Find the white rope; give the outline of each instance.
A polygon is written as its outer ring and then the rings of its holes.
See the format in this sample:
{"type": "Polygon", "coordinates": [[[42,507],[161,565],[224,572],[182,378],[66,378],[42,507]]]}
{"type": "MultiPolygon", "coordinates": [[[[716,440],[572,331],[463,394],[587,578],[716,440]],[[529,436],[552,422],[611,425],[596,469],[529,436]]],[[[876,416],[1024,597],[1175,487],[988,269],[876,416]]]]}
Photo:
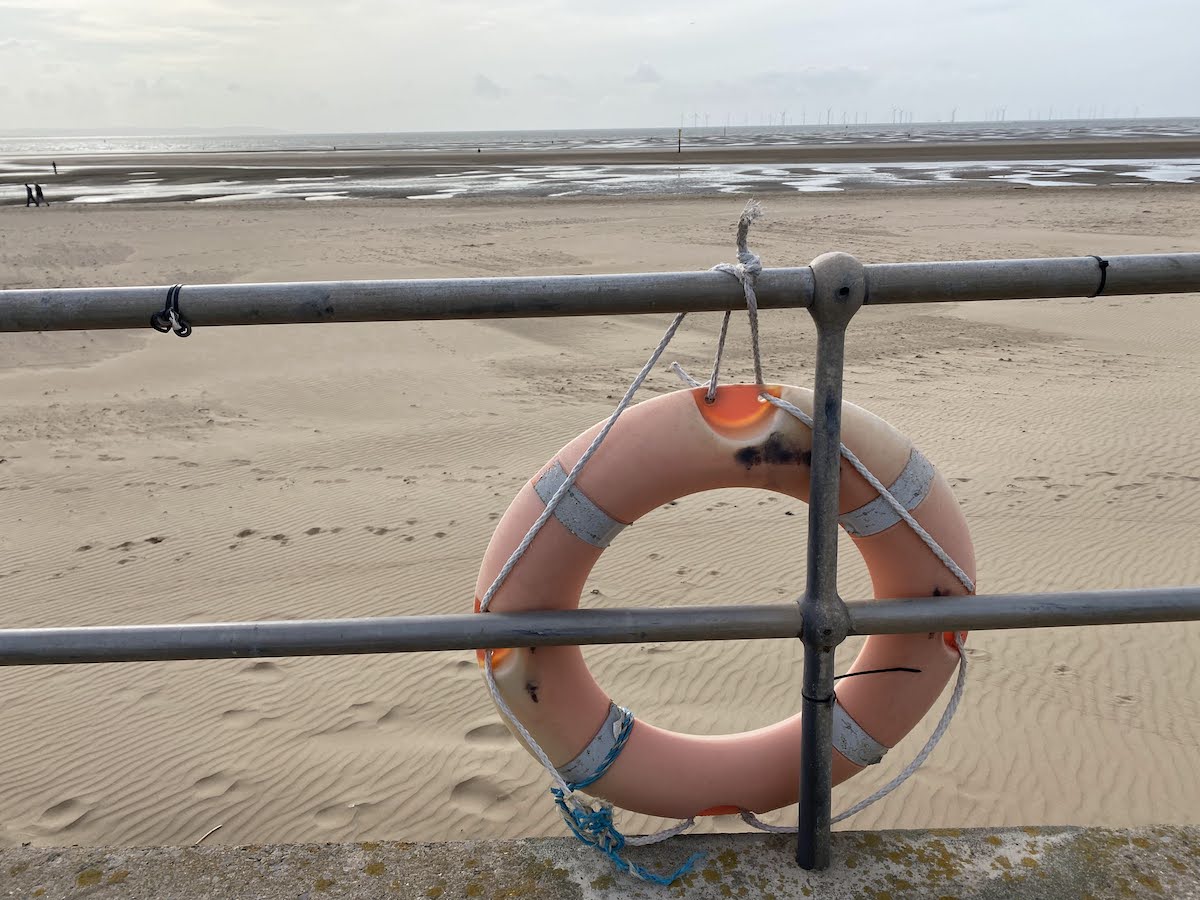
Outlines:
{"type": "Polygon", "coordinates": [[[873,794],[831,819],[833,825],[856,814],[886,796],[898,787],[920,768],[931,754],[948,729],[962,698],[966,686],[968,665],[960,634],[955,634],[955,645],[959,655],[958,676],[950,699],[937,726],[922,749],[903,771],[873,794]]]}
{"type": "Polygon", "coordinates": [[[702,382],[698,381],[685,371],[677,361],[671,364],[671,369],[684,383],[693,388],[704,386],[702,382]]]}
{"type": "MultiPolygon", "coordinates": [[[[844,443],[838,443],[841,454],[927,546],[968,591],[973,593],[975,589],[974,582],[912,515],[844,443]]],[[[815,426],[812,417],[788,401],[763,393],[762,399],[788,412],[812,430],[815,426]]],[[[692,387],[704,386],[685,371],[676,361],[671,368],[682,381],[692,387]]]]}
{"type": "Polygon", "coordinates": [[[798,830],[798,826],[779,826],[771,825],[762,821],[752,812],[748,810],[742,810],[739,814],[742,819],[749,825],[759,830],[770,833],[785,834],[795,834],[798,830]]]}
{"type": "MultiPolygon", "coordinates": [[[[839,444],[841,454],[878,493],[885,501],[909,526],[935,555],[969,592],[973,593],[975,589],[974,582],[936,541],[916,520],[911,514],[869,470],[845,444],[839,444]]],[[[812,417],[788,401],[764,393],[761,398],[794,416],[811,429],[815,427],[812,417]]]]}
{"type": "MultiPolygon", "coordinates": [[[[480,612],[486,612],[492,600],[576,480],[580,472],[606,438],[619,417],[627,408],[674,336],[686,315],[682,312],[674,318],[656,347],[600,431],[547,503],[543,512],[535,521],[495,578],[480,602],[480,612]]],[[[582,800],[563,778],[544,751],[504,700],[495,681],[493,651],[489,649],[485,654],[485,677],[491,697],[504,717],[514,728],[562,791],[563,815],[571,827],[565,805],[589,813],[597,812],[591,803],[582,800]]],[[[695,817],[653,834],[634,837],[623,836],[624,843],[635,846],[653,844],[681,834],[693,826],[695,817]]],[[[640,878],[654,879],[639,867],[629,865],[628,870],[640,878]]],[[[611,810],[611,805],[602,802],[600,807],[611,810]]],[[[601,848],[603,852],[611,854],[616,851],[601,848]]]]}
{"type": "Polygon", "coordinates": [[[711,404],[715,399],[717,388],[720,367],[727,337],[729,323],[731,318],[731,311],[727,310],[724,315],[721,328],[711,376],[708,383],[709,387],[706,396],[706,401],[711,404]]]}
{"type": "Polygon", "coordinates": [[[632,846],[643,846],[658,843],[682,834],[695,825],[695,817],[691,817],[671,827],[649,835],[639,836],[626,836],[625,843],[632,846]]]}
{"type": "Polygon", "coordinates": [[[601,430],[547,503],[545,510],[533,524],[496,577],[480,602],[480,612],[485,612],[497,592],[547,521],[551,518],[560,502],[574,484],[580,472],[605,439],[620,416],[624,412],[675,334],[687,313],[679,313],[668,327],[658,345],[627,390],[622,399],[601,430]]]}
{"type": "MultiPolygon", "coordinates": [[[[953,691],[939,722],[925,745],[904,770],[874,793],[832,818],[831,824],[836,824],[862,811],[892,792],[907,780],[924,764],[948,729],[963,696],[967,679],[967,661],[960,636],[956,635],[956,648],[959,654],[958,675],[953,691]]],[[[740,815],[743,821],[755,828],[769,833],[797,833],[797,826],[775,826],[762,822],[752,812],[743,810],[740,815]]]]}
{"type": "Polygon", "coordinates": [[[485,655],[485,676],[492,698],[500,709],[502,714],[517,730],[521,737],[566,795],[570,796],[573,792],[545,753],[516,716],[503,698],[495,681],[492,656],[493,650],[488,650],[485,655]]]}
{"type": "MultiPolygon", "coordinates": [[[[762,213],[757,204],[748,204],[739,223],[738,236],[739,266],[723,265],[714,268],[733,274],[742,282],[747,297],[756,382],[761,388],[763,384],[754,282],[761,269],[759,258],[747,249],[748,226],[762,213]]],[[[924,763],[948,728],[957,709],[965,687],[967,664],[960,638],[956,635],[956,645],[959,655],[958,677],[950,700],[939,723],[925,746],[903,772],[882,788],[832,820],[835,824],[861,811],[889,794],[910,777],[924,763]]],[[[975,590],[974,582],[940,545],[844,443],[839,443],[840,453],[960,582],[970,594],[975,590]]],[[[816,427],[812,417],[791,403],[763,392],[761,398],[792,415],[814,432],[816,427]]],[[[751,826],[771,833],[794,833],[797,829],[793,827],[768,825],[745,809],[740,816],[751,826]]],[[[708,396],[710,400],[715,396],[720,359],[724,346],[724,324],[712,376],[708,385],[708,396]]],[[[693,387],[702,386],[675,362],[671,368],[686,383],[693,387]]]]}
{"type": "MultiPolygon", "coordinates": [[[[755,285],[762,268],[760,257],[748,249],[748,235],[750,227],[763,213],[758,201],[751,200],[747,203],[739,220],[736,239],[739,263],[735,264],[723,263],[713,267],[713,271],[720,271],[735,276],[742,284],[747,304],[752,345],[756,384],[762,386],[764,382],[762,369],[758,320],[758,310],[755,285]]],[[[725,330],[729,317],[727,312],[719,341],[717,355],[707,397],[710,402],[714,399],[717,385],[717,374],[725,340],[725,330]]]]}

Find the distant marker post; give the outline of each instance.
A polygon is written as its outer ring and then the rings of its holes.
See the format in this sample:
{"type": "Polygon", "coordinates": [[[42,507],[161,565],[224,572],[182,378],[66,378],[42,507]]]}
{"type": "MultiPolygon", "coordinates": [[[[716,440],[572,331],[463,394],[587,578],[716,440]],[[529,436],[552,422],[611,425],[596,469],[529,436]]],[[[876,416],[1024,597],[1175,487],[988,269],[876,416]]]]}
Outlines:
{"type": "Polygon", "coordinates": [[[681,153],[682,149],[682,128],[677,129],[677,153],[681,153]]]}

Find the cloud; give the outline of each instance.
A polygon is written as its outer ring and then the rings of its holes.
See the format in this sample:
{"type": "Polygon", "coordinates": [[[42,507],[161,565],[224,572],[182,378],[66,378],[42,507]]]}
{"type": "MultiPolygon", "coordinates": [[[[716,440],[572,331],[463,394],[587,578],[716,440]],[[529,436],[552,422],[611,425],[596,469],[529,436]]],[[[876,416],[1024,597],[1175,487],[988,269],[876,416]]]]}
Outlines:
{"type": "Polygon", "coordinates": [[[662,77],[654,67],[647,63],[641,63],[628,80],[634,83],[643,84],[657,84],[663,81],[662,77]]]}
{"type": "Polygon", "coordinates": [[[42,45],[38,41],[26,39],[10,38],[0,39],[0,53],[34,52],[40,49],[42,45]]]}
{"type": "Polygon", "coordinates": [[[482,74],[477,74],[474,79],[473,92],[476,96],[490,100],[497,100],[507,95],[508,91],[504,88],[488,77],[482,74]]]}
{"type": "Polygon", "coordinates": [[[575,90],[575,85],[571,80],[562,75],[540,73],[533,75],[534,88],[541,92],[550,92],[562,94],[570,93],[575,90]]]}
{"type": "Polygon", "coordinates": [[[871,86],[877,79],[868,69],[858,66],[810,66],[790,71],[769,71],[758,74],[750,80],[750,90],[782,96],[793,95],[799,96],[811,92],[835,92],[863,90],[871,86]]]}
{"type": "Polygon", "coordinates": [[[0,84],[9,87],[4,119],[38,128],[255,124],[299,131],[647,127],[678,123],[681,114],[752,122],[787,113],[788,122],[844,109],[887,121],[894,105],[914,110],[917,117],[980,116],[990,107],[1075,109],[1105,97],[1112,106],[1165,115],[1199,114],[1194,42],[1200,19],[1198,0],[1139,0],[1137,28],[1128,28],[1126,0],[1071,0],[1039,5],[1027,0],[927,0],[896,18],[893,0],[859,0],[854,4],[742,0],[732,21],[727,0],[451,0],[415,5],[386,0],[347,0],[334,11],[322,0],[0,0],[0,84]],[[737,40],[736,21],[759,22],[751,40],[737,40]],[[1120,44],[1121,60],[1104,62],[1094,48],[1120,44]],[[441,35],[441,40],[409,40],[398,54],[396,41],[422,34],[441,35]],[[848,54],[840,36],[854,32],[854,54],[848,54]],[[1013,66],[1012,46],[1022,46],[1021,65],[1013,66]],[[458,73],[431,80],[429,72],[458,73]],[[1062,44],[1064,29],[1076,40],[1062,44]]]}

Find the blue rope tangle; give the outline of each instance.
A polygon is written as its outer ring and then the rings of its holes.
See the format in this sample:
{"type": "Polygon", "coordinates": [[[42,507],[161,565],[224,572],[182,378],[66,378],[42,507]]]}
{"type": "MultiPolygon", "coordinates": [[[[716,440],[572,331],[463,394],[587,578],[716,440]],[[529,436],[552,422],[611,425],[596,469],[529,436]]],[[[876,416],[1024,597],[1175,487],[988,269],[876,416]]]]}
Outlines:
{"type": "MultiPolygon", "coordinates": [[[[569,829],[581,842],[604,853],[618,869],[646,881],[666,886],[689,872],[697,861],[703,858],[703,854],[695,854],[669,876],[655,874],[622,857],[621,852],[626,844],[626,838],[617,829],[613,820],[611,806],[603,805],[596,809],[567,794],[560,787],[550,788],[556,805],[569,829]]],[[[630,710],[621,707],[620,729],[611,748],[592,774],[580,781],[566,784],[572,794],[593,784],[605,775],[622,752],[632,733],[635,720],[630,710]]]]}
{"type": "Polygon", "coordinates": [[[632,733],[634,721],[634,716],[629,710],[623,707],[619,707],[622,713],[621,729],[607,755],[601,762],[594,773],[580,781],[567,784],[572,792],[583,789],[593,784],[605,774],[620,754],[632,733]]]}
{"type": "Polygon", "coordinates": [[[698,861],[703,858],[703,854],[694,854],[672,874],[664,876],[649,871],[637,864],[623,858],[620,854],[626,843],[625,838],[617,829],[613,821],[611,807],[603,806],[599,809],[586,808],[576,800],[574,809],[568,806],[564,792],[559,788],[551,788],[551,793],[567,826],[581,842],[602,852],[619,870],[651,883],[667,886],[688,873],[698,861]]]}

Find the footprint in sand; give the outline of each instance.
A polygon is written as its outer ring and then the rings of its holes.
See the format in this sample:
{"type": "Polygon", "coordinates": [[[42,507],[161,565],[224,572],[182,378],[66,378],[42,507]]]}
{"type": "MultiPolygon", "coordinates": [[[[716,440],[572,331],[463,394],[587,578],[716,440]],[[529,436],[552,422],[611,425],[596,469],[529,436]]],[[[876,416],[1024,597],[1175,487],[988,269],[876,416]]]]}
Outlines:
{"type": "Polygon", "coordinates": [[[193,786],[193,790],[197,798],[205,799],[219,797],[228,793],[239,785],[238,779],[226,772],[218,772],[198,779],[193,786]]]}
{"type": "Polygon", "coordinates": [[[261,710],[247,709],[234,709],[224,711],[221,715],[222,721],[233,727],[241,729],[248,729],[256,726],[283,717],[279,715],[266,715],[261,710]]]}
{"type": "Polygon", "coordinates": [[[71,798],[53,805],[43,812],[37,823],[39,827],[52,832],[62,831],[75,825],[87,816],[91,809],[89,805],[75,798],[71,798]]]}
{"type": "Polygon", "coordinates": [[[241,673],[257,680],[275,683],[284,680],[285,674],[278,664],[268,661],[258,661],[247,665],[241,673]]]}
{"type": "Polygon", "coordinates": [[[471,815],[495,822],[508,820],[510,813],[508,807],[509,796],[488,778],[481,776],[474,776],[456,784],[451,790],[450,802],[461,810],[471,815]]]}
{"type": "Polygon", "coordinates": [[[321,808],[313,815],[317,825],[323,828],[340,828],[350,824],[356,816],[356,808],[348,804],[336,804],[321,808]]]}
{"type": "Polygon", "coordinates": [[[323,807],[314,814],[314,818],[318,826],[329,829],[345,827],[353,821],[361,810],[368,810],[376,805],[372,803],[338,803],[323,807]]]}
{"type": "Polygon", "coordinates": [[[465,735],[465,740],[470,743],[488,747],[507,747],[512,745],[512,736],[508,729],[501,723],[489,723],[469,730],[465,735]]]}

